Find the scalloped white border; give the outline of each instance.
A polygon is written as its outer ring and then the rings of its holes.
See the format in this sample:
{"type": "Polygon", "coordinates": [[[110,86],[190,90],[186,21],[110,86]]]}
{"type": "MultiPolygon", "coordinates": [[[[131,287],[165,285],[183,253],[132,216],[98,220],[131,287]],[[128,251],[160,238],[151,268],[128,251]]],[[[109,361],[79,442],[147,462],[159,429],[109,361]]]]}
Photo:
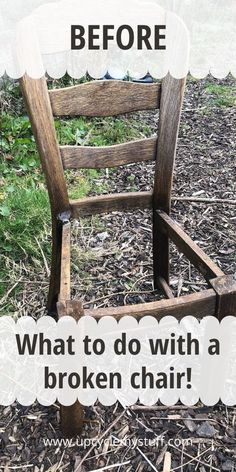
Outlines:
{"type": "Polygon", "coordinates": [[[117,78],[121,78],[128,71],[135,77],[140,77],[145,74],[148,68],[152,75],[158,78],[164,77],[168,71],[176,78],[186,75],[189,70],[194,78],[203,78],[209,73],[218,78],[225,78],[230,72],[236,77],[236,4],[235,0],[128,0],[112,0],[42,0],[0,0],[0,77],[6,72],[11,78],[19,78],[26,71],[33,77],[40,77],[47,71],[49,75],[55,78],[60,78],[67,72],[73,77],[79,78],[87,71],[96,78],[102,77],[107,70],[117,78]],[[137,51],[130,54],[119,54],[115,51],[113,56],[107,57],[103,54],[80,54],[68,51],[68,35],[65,31],[66,19],[71,18],[70,11],[74,11],[74,19],[82,20],[96,18],[96,23],[105,23],[105,18],[112,18],[122,23],[123,19],[133,19],[134,23],[140,23],[140,19],[151,22],[161,16],[161,9],[166,12],[166,18],[171,22],[174,33],[169,42],[168,54],[149,54],[145,53],[137,56],[137,51]],[[54,30],[59,46],[67,44],[67,52],[53,53],[53,41],[49,34],[50,28],[54,30]],[[188,57],[187,30],[190,38],[190,53],[189,64],[187,64],[188,57]]]}
{"type": "Polygon", "coordinates": [[[113,405],[118,399],[125,407],[136,403],[138,399],[144,405],[152,405],[159,401],[166,406],[176,404],[179,400],[186,405],[194,405],[200,400],[210,407],[220,400],[229,407],[236,404],[236,369],[235,365],[236,343],[236,318],[226,317],[221,323],[214,317],[206,317],[199,322],[195,317],[187,316],[180,321],[169,315],[158,322],[154,317],[148,316],[138,320],[127,315],[119,321],[111,317],[103,317],[98,322],[91,317],[83,317],[77,322],[71,317],[63,317],[56,323],[51,317],[44,317],[36,321],[29,317],[23,317],[15,322],[12,318],[5,316],[0,319],[1,361],[0,366],[0,404],[7,406],[16,401],[25,406],[32,404],[36,400],[47,407],[57,400],[63,405],[72,405],[78,399],[84,406],[90,406],[98,400],[106,406],[113,405]],[[80,388],[73,390],[66,386],[62,389],[46,390],[44,386],[44,366],[49,366],[50,372],[77,372],[81,374],[81,366],[87,366],[89,372],[121,372],[123,381],[122,390],[80,388]],[[167,371],[173,365],[176,371],[184,372],[187,367],[192,367],[192,389],[187,389],[185,383],[181,389],[156,390],[146,389],[133,390],[130,385],[130,374],[139,371],[141,365],[147,366],[147,371],[154,373],[167,371]],[[70,335],[76,340],[73,346],[76,355],[52,356],[25,355],[20,357],[17,351],[15,337],[16,333],[33,335],[41,332],[54,343],[57,338],[67,340],[70,335]],[[190,333],[199,340],[200,346],[199,356],[181,354],[151,357],[148,339],[157,337],[170,338],[170,333],[175,333],[176,337],[190,333]],[[127,339],[137,338],[141,342],[142,349],[138,357],[129,355],[117,356],[112,355],[115,339],[120,338],[122,332],[126,333],[127,339]],[[106,344],[106,350],[103,356],[85,356],[83,350],[83,339],[86,334],[92,339],[102,338],[106,344]],[[212,356],[208,355],[209,340],[218,338],[220,342],[220,356],[212,356]]]}

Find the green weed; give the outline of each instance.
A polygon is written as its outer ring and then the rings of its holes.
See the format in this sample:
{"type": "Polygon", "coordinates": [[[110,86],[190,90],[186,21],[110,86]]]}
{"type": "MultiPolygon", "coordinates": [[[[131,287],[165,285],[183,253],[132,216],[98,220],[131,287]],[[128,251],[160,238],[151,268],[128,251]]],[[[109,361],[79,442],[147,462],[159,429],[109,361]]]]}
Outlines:
{"type": "Polygon", "coordinates": [[[224,107],[232,107],[236,105],[236,87],[226,85],[208,84],[206,88],[206,91],[213,96],[211,103],[213,106],[224,107]]]}

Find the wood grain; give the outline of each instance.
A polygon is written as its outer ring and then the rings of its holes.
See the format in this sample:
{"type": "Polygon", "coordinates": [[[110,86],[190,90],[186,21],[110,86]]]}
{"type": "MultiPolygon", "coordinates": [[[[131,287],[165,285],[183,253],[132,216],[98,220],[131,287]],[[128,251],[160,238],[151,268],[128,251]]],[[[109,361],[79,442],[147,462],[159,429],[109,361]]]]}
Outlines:
{"type": "MultiPolygon", "coordinates": [[[[185,86],[185,79],[178,80],[173,78],[169,73],[162,82],[161,94],[160,113],[158,141],[157,151],[154,190],[154,200],[153,198],[154,209],[160,209],[169,214],[171,202],[171,194],[175,156],[180,119],[185,86]]],[[[159,276],[165,279],[169,285],[169,241],[167,236],[159,233],[155,212],[153,218],[153,255],[154,285],[156,289],[158,285],[157,280],[159,276]]]]}
{"type": "Polygon", "coordinates": [[[20,84],[29,115],[41,161],[46,180],[52,211],[55,216],[69,209],[69,201],[59,147],[57,140],[54,122],[48,92],[46,78],[36,79],[32,79],[25,74],[20,80],[20,84]]]}
{"type": "Polygon", "coordinates": [[[183,230],[178,224],[169,217],[166,213],[156,209],[158,227],[161,232],[166,235],[175,243],[178,248],[188,259],[202,274],[205,278],[208,282],[211,278],[223,276],[224,274],[221,270],[205,253],[183,230]]]}
{"type": "Polygon", "coordinates": [[[57,303],[58,318],[60,318],[66,316],[72,316],[77,322],[84,314],[84,310],[82,304],[82,302],[78,300],[68,300],[66,301],[61,301],[57,303]]]}
{"type": "Polygon", "coordinates": [[[61,261],[61,271],[60,286],[60,290],[59,301],[61,302],[69,300],[71,296],[70,289],[70,280],[71,276],[70,272],[71,266],[70,268],[71,252],[71,224],[70,222],[63,225],[62,230],[62,238],[61,261]]]}
{"type": "Polygon", "coordinates": [[[107,168],[145,161],[155,160],[156,153],[157,137],[144,139],[127,143],[110,146],[101,147],[81,146],[60,146],[61,158],[65,169],[97,168],[107,168]]]}
{"type": "Polygon", "coordinates": [[[162,82],[161,94],[160,113],[157,153],[156,159],[157,163],[156,168],[154,190],[154,208],[163,210],[168,214],[170,210],[171,194],[173,175],[173,171],[175,159],[178,134],[186,79],[174,79],[169,73],[162,82]]]}
{"type": "Polygon", "coordinates": [[[73,405],[69,406],[65,406],[61,405],[60,409],[60,413],[61,427],[63,435],[67,438],[71,438],[78,435],[82,432],[84,419],[84,410],[81,404],[77,401],[73,405]]]}
{"type": "MultiPolygon", "coordinates": [[[[63,433],[66,438],[71,438],[78,435],[82,432],[84,420],[84,409],[82,405],[77,401],[73,405],[69,406],[60,405],[60,412],[61,428],[63,433]]],[[[70,301],[61,301],[57,303],[58,313],[60,318],[64,316],[72,316],[77,322],[84,314],[84,310],[83,310],[81,302],[68,300],[70,301]]],[[[66,227],[66,235],[68,235],[68,230],[66,227]]]]}
{"type": "Polygon", "coordinates": [[[90,197],[75,201],[70,200],[72,217],[77,218],[82,216],[98,214],[105,213],[118,212],[137,209],[143,209],[152,207],[152,192],[134,192],[115,194],[103,195],[94,197],[90,197]]]}
{"type": "Polygon", "coordinates": [[[158,277],[157,280],[158,286],[160,289],[164,294],[167,298],[171,299],[175,298],[174,297],[173,293],[166,281],[162,277],[158,277]]]}
{"type": "Polygon", "coordinates": [[[60,273],[61,253],[62,227],[57,218],[59,214],[69,211],[69,201],[63,167],[55,130],[54,122],[48,92],[46,78],[36,79],[31,79],[28,75],[24,75],[20,80],[21,88],[30,119],[42,166],[45,176],[50,201],[52,217],[52,255],[50,285],[47,305],[48,311],[51,315],[56,315],[56,306],[60,289],[60,273]]]}
{"type": "Polygon", "coordinates": [[[99,116],[115,116],[120,114],[142,110],[149,110],[159,108],[160,96],[160,84],[143,84],[128,82],[113,80],[102,80],[100,81],[94,81],[87,83],[61,89],[50,90],[49,93],[54,116],[75,116],[79,115],[92,117],[99,116]]]}
{"type": "Polygon", "coordinates": [[[215,291],[217,295],[217,305],[216,314],[220,322],[224,317],[229,316],[236,316],[236,281],[234,276],[222,276],[214,279],[210,280],[210,284],[215,291]]]}
{"type": "Polygon", "coordinates": [[[153,316],[158,320],[168,315],[174,316],[179,319],[181,319],[186,316],[195,316],[200,319],[206,316],[214,316],[216,308],[216,295],[213,289],[208,289],[201,292],[176,298],[135,305],[128,305],[120,307],[113,307],[90,310],[84,310],[85,315],[92,316],[98,319],[104,316],[113,316],[117,319],[120,319],[124,316],[133,316],[138,319],[145,316],[153,316]]]}

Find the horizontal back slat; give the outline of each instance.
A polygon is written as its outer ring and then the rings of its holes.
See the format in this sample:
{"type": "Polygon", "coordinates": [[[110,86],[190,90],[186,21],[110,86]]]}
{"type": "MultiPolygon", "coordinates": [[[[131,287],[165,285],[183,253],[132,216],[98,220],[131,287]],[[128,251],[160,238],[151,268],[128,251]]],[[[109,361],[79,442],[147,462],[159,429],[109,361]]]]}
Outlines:
{"type": "Polygon", "coordinates": [[[113,116],[129,112],[144,110],[149,110],[159,108],[160,104],[160,84],[144,84],[113,80],[105,80],[103,81],[94,81],[87,83],[61,89],[50,90],[49,93],[53,114],[56,116],[75,116],[80,115],[93,117],[98,116],[113,116]]]}
{"type": "Polygon", "coordinates": [[[114,211],[123,211],[136,209],[143,209],[152,207],[152,202],[153,194],[149,191],[144,192],[134,192],[104,195],[93,197],[89,197],[76,201],[70,200],[72,217],[77,218],[82,216],[86,216],[104,213],[110,213],[114,211]]]}
{"type": "Polygon", "coordinates": [[[78,146],[60,146],[60,150],[64,169],[98,168],[105,168],[118,166],[145,161],[155,160],[157,141],[157,137],[144,139],[122,144],[110,146],[102,147],[78,146]]]}

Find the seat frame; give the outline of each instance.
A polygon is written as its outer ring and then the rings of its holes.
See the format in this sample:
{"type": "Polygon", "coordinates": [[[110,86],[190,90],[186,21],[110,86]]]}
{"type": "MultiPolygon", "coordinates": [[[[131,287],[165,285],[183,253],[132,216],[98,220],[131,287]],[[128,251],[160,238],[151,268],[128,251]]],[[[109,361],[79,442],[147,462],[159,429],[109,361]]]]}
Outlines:
{"type": "MultiPolygon", "coordinates": [[[[170,216],[172,182],[177,140],[185,85],[185,79],[174,79],[169,73],[160,84],[142,84],[117,81],[97,81],[63,89],[48,91],[46,78],[32,79],[25,74],[20,81],[23,94],[27,107],[46,180],[51,207],[52,223],[52,256],[50,285],[47,308],[49,313],[58,316],[73,316],[76,320],[85,315],[99,319],[103,316],[114,316],[117,320],[128,314],[137,318],[150,315],[159,320],[166,315],[172,315],[180,319],[189,314],[201,318],[208,315],[216,316],[219,320],[228,315],[236,315],[236,282],[232,276],[226,276],[218,266],[199,248],[170,216]],[[136,305],[84,310],[81,301],[71,300],[70,275],[70,251],[71,219],[83,216],[118,211],[138,209],[150,208],[153,214],[153,258],[154,288],[162,290],[167,299],[136,305]],[[53,115],[115,116],[120,113],[159,108],[160,113],[158,138],[152,138],[105,148],[99,148],[68,146],[59,146],[56,135],[53,115]],[[109,167],[148,160],[156,160],[156,167],[153,191],[115,194],[90,197],[77,201],[69,200],[64,172],[64,168],[109,167]],[[171,239],[177,247],[202,274],[208,283],[208,288],[200,292],[175,298],[169,285],[169,245],[171,239]]],[[[61,407],[61,415],[62,427],[66,436],[73,436],[81,431],[83,420],[83,407],[77,402],[70,407],[61,407]]]]}

